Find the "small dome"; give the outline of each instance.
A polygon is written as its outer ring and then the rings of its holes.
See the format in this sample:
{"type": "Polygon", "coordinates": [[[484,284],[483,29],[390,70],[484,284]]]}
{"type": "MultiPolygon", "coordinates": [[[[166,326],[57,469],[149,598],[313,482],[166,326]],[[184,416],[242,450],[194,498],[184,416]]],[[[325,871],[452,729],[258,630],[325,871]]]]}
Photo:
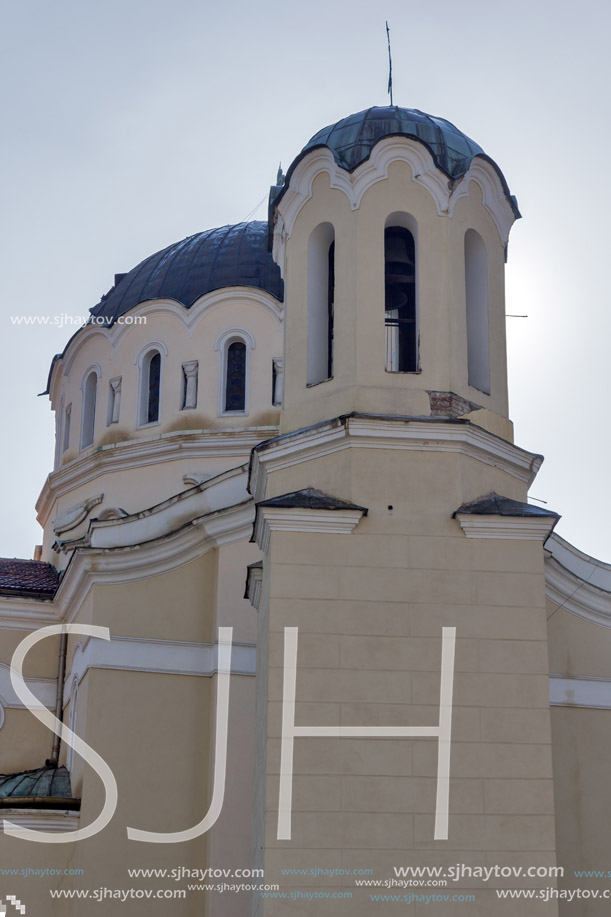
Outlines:
{"type": "Polygon", "coordinates": [[[172,245],[144,260],[127,274],[118,277],[115,285],[90,312],[94,315],[104,317],[111,323],[137,305],[148,300],[161,299],[175,300],[188,308],[202,295],[224,287],[245,286],[258,288],[269,293],[279,301],[283,300],[283,284],[279,270],[268,249],[268,226],[266,222],[254,221],[225,226],[196,234],[172,245]]]}
{"type": "Polygon", "coordinates": [[[511,195],[505,179],[498,165],[486,155],[483,149],[449,121],[418,110],[392,106],[370,108],[350,115],[318,131],[304,147],[289,169],[284,187],[274,200],[274,205],[278,203],[288,186],[292,172],[301,160],[314,149],[325,147],[329,149],[340,167],[351,172],[368,159],[374,146],[382,139],[392,136],[404,136],[415,140],[427,147],[437,167],[451,179],[457,179],[466,173],[475,157],[481,157],[491,164],[497,173],[506,196],[516,216],[520,216],[515,197],[511,195]]]}
{"type": "Polygon", "coordinates": [[[384,138],[395,135],[411,137],[425,144],[429,149],[438,167],[453,179],[467,172],[473,156],[485,154],[483,149],[448,121],[414,109],[387,106],[370,108],[351,115],[317,132],[303,149],[302,154],[324,145],[332,151],[338,164],[350,172],[368,158],[375,144],[384,138]]]}

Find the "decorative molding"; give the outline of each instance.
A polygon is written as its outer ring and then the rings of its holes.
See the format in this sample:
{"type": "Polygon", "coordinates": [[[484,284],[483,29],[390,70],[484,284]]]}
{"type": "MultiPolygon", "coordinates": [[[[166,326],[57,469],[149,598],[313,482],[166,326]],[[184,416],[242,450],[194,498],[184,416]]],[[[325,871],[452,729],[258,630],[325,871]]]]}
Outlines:
{"type": "Polygon", "coordinates": [[[460,453],[500,469],[528,485],[535,479],[543,457],[526,451],[475,425],[472,421],[446,422],[435,419],[378,417],[374,415],[349,415],[270,440],[254,450],[251,467],[250,490],[257,503],[263,499],[267,472],[286,468],[316,458],[350,448],[371,448],[460,453]]]}
{"type": "Polygon", "coordinates": [[[101,512],[97,518],[101,521],[106,521],[125,518],[128,514],[125,510],[119,507],[110,507],[101,512]]]}
{"type": "MultiPolygon", "coordinates": [[[[84,645],[78,644],[73,655],[70,669],[64,682],[63,705],[67,705],[74,691],[74,684],[78,686],[90,669],[105,669],[171,675],[212,677],[218,674],[218,643],[210,644],[158,640],[121,636],[112,634],[110,642],[88,638],[84,645]]],[[[233,642],[232,647],[232,659],[231,674],[252,677],[256,671],[256,649],[254,644],[233,642]]]]}
{"type": "Polygon", "coordinates": [[[1,730],[3,726],[5,721],[5,709],[4,705],[0,702],[0,728],[1,730]]]}
{"type": "Polygon", "coordinates": [[[34,830],[43,830],[47,832],[56,832],[73,831],[78,829],[81,815],[73,810],[27,809],[17,808],[1,808],[0,813],[0,831],[4,833],[4,820],[8,821],[19,828],[34,830]]]}
{"type": "Polygon", "coordinates": [[[534,540],[542,542],[547,538],[556,522],[558,517],[517,517],[465,514],[459,512],[455,516],[467,538],[534,540]]]}
{"type": "Polygon", "coordinates": [[[457,184],[439,170],[427,148],[417,141],[404,137],[395,136],[384,139],[375,145],[369,158],[350,173],[339,165],[328,148],[315,149],[304,157],[294,170],[289,185],[276,209],[277,216],[273,240],[273,258],[283,269],[286,240],[291,235],[299,212],[311,197],[313,182],[322,173],[329,174],[330,188],[342,191],[346,196],[353,211],[359,208],[364,193],[378,181],[388,178],[389,165],[397,161],[405,162],[410,166],[413,181],[425,188],[432,197],[439,215],[451,217],[456,201],[468,193],[469,180],[475,180],[482,189],[483,203],[494,221],[502,240],[506,242],[509,229],[515,218],[498,175],[490,164],[478,157],[474,158],[468,171],[457,184]]]}
{"type": "Polygon", "coordinates": [[[253,607],[258,611],[262,594],[263,580],[263,569],[262,564],[249,564],[247,575],[245,596],[250,602],[253,607]]]}
{"type": "Polygon", "coordinates": [[[548,554],[545,559],[545,573],[546,597],[558,609],[560,608],[589,622],[604,627],[611,627],[611,593],[579,577],[558,562],[554,556],[548,554]]]}
{"type": "MultiPolygon", "coordinates": [[[[57,680],[44,678],[33,679],[29,678],[25,680],[27,686],[40,702],[39,709],[55,709],[57,688],[57,680]]],[[[10,666],[4,663],[0,663],[0,704],[6,708],[15,708],[26,709],[14,690],[10,676],[10,666]]]]}
{"type": "Polygon", "coordinates": [[[611,678],[588,676],[574,676],[550,675],[550,705],[557,706],[581,707],[596,709],[611,709],[611,678]]]}
{"type": "Polygon", "coordinates": [[[247,461],[253,448],[262,441],[277,436],[278,426],[266,426],[224,430],[199,430],[174,432],[156,435],[151,438],[130,440],[97,448],[94,452],[80,455],[47,478],[36,506],[39,522],[44,527],[56,500],[76,489],[98,479],[101,475],[122,471],[145,468],[177,459],[192,459],[194,463],[212,458],[224,458],[233,457],[247,461]]]}
{"type": "Polygon", "coordinates": [[[593,557],[581,551],[554,532],[547,541],[545,547],[549,554],[561,565],[580,579],[594,586],[611,593],[611,565],[593,557]]]}
{"type": "Polygon", "coordinates": [[[193,472],[184,474],[182,480],[187,485],[194,486],[198,486],[206,482],[219,475],[222,472],[216,471],[212,472],[193,472]]]}
{"type": "Polygon", "coordinates": [[[457,201],[464,197],[469,197],[469,181],[475,181],[481,189],[483,205],[493,219],[503,245],[507,244],[510,229],[516,218],[502,187],[498,174],[490,163],[480,157],[475,156],[472,160],[469,169],[454,186],[448,204],[448,215],[452,218],[457,201]]]}
{"type": "MultiPolygon", "coordinates": [[[[190,337],[201,320],[211,312],[237,301],[251,305],[264,312],[281,328],[283,322],[284,306],[270,294],[256,288],[244,287],[228,287],[205,294],[188,309],[176,301],[167,299],[151,300],[141,304],[130,310],[130,317],[141,316],[148,318],[158,315],[171,316],[180,322],[190,337]]],[[[60,365],[64,375],[69,376],[75,360],[81,349],[90,343],[94,335],[98,335],[116,352],[125,336],[133,329],[146,328],[145,324],[115,324],[109,328],[103,328],[95,324],[83,326],[68,344],[61,358],[56,361],[52,369],[50,391],[51,402],[53,409],[59,395],[58,382],[61,378],[60,365]]]]}
{"type": "Polygon", "coordinates": [[[95,548],[113,548],[134,546],[157,540],[178,530],[188,520],[191,525],[203,524],[206,516],[252,502],[247,490],[247,466],[239,466],[220,475],[210,481],[182,492],[146,510],[114,520],[92,520],[89,527],[89,544],[95,548]]]}
{"type": "Polygon", "coordinates": [[[183,404],[181,406],[181,410],[195,409],[197,405],[199,364],[199,360],[192,360],[182,364],[182,369],[184,380],[183,404]]]}
{"type": "Polygon", "coordinates": [[[100,494],[76,505],[63,512],[62,514],[52,521],[52,527],[55,535],[58,536],[77,527],[85,520],[93,508],[101,503],[104,498],[104,494],[100,494]]]}
{"type": "Polygon", "coordinates": [[[354,529],[364,514],[364,510],[339,510],[290,508],[258,506],[254,531],[254,538],[263,552],[268,553],[271,535],[271,531],[316,533],[327,534],[351,534],[354,529]]]}
{"type": "Polygon", "coordinates": [[[30,632],[39,628],[60,622],[59,613],[55,600],[37,600],[21,598],[16,598],[0,595],[0,630],[5,629],[21,630],[30,632]]]}
{"type": "Polygon", "coordinates": [[[109,401],[107,422],[107,426],[119,422],[120,418],[121,397],[122,383],[122,377],[118,376],[109,380],[109,401]]]}
{"type": "Polygon", "coordinates": [[[217,547],[237,541],[247,540],[250,535],[254,518],[254,506],[251,500],[243,504],[214,512],[186,524],[176,531],[145,543],[109,548],[86,548],[78,550],[74,553],[55,598],[56,620],[72,622],[94,584],[119,584],[149,578],[181,567],[202,556],[217,547]]]}

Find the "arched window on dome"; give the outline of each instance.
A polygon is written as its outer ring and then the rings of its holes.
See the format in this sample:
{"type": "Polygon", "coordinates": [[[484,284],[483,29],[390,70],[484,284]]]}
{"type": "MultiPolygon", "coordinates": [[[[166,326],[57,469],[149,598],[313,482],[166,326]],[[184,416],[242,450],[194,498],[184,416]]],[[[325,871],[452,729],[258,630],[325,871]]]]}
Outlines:
{"type": "Polygon", "coordinates": [[[465,282],[466,304],[468,371],[468,384],[486,394],[490,394],[490,356],[489,333],[488,280],[487,255],[485,245],[482,238],[475,230],[470,229],[465,232],[465,282]]]}
{"type": "Polygon", "coordinates": [[[71,403],[66,406],[65,411],[63,434],[63,442],[62,451],[65,452],[68,448],[70,443],[71,423],[72,405],[71,403]]]}
{"type": "Polygon", "coordinates": [[[333,378],[334,312],[335,286],[335,234],[333,224],[326,222],[316,227],[310,235],[308,246],[308,301],[307,324],[307,385],[315,385],[333,378]]]}
{"type": "MultiPolygon", "coordinates": [[[[71,731],[76,733],[77,714],[78,702],[78,678],[73,678],[72,687],[70,698],[69,723],[68,724],[71,731]]],[[[68,748],[66,755],[66,765],[68,770],[72,770],[74,762],[74,750],[71,745],[68,748]]]]}
{"type": "Polygon", "coordinates": [[[387,221],[384,240],[385,314],[386,338],[386,370],[390,372],[417,372],[419,368],[419,323],[417,293],[415,220],[406,214],[393,214],[387,221]]]}
{"type": "Polygon", "coordinates": [[[167,353],[166,346],[158,342],[146,346],[140,353],[136,361],[139,366],[138,426],[142,427],[159,423],[161,412],[161,400],[163,361],[167,353]]]}
{"type": "Polygon", "coordinates": [[[219,399],[218,410],[219,416],[230,414],[239,415],[247,415],[249,411],[249,392],[250,354],[256,344],[251,333],[242,329],[231,329],[220,335],[215,344],[215,348],[219,353],[220,357],[219,370],[219,399]]]}
{"type": "Polygon", "coordinates": [[[65,396],[62,395],[59,409],[56,414],[56,437],[55,450],[54,469],[57,470],[60,464],[62,452],[62,446],[63,432],[65,417],[65,396]]]}
{"type": "Polygon", "coordinates": [[[82,385],[83,399],[80,446],[81,450],[91,445],[94,440],[96,412],[98,381],[100,373],[99,366],[90,369],[86,374],[82,385]]]}

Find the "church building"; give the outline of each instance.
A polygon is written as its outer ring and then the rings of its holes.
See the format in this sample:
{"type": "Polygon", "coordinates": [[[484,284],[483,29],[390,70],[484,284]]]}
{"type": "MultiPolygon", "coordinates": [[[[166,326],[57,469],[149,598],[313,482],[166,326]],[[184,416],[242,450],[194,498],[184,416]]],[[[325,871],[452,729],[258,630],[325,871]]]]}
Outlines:
{"type": "Polygon", "coordinates": [[[553,532],[559,515],[527,499],[543,458],[515,444],[508,408],[504,278],[510,228],[520,214],[502,171],[480,146],[445,119],[390,105],[359,111],[317,132],[270,191],[268,219],[206,230],[155,253],[116,281],[51,365],[47,389],[56,424],[55,462],[35,507],[44,535],[33,559],[0,559],[0,858],[5,869],[43,865],[53,872],[40,879],[0,874],[0,901],[11,895],[33,914],[67,917],[125,913],[139,917],[365,917],[411,907],[415,915],[594,917],[608,913],[609,880],[575,877],[582,870],[606,870],[611,802],[607,758],[611,743],[611,566],[587,556],[553,532]],[[419,887],[394,884],[400,867],[439,867],[446,880],[419,887]],[[116,904],[93,897],[95,889],[153,891],[116,904]],[[498,893],[536,890],[528,900],[498,893]],[[406,896],[386,904],[375,893],[406,896]]]}

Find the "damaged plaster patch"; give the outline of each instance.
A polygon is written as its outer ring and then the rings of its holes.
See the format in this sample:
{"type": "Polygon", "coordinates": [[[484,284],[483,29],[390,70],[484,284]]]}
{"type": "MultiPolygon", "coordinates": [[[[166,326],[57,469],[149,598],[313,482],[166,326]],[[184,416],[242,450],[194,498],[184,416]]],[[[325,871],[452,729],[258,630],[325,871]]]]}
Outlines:
{"type": "Polygon", "coordinates": [[[436,417],[459,417],[474,411],[482,409],[482,406],[472,402],[452,392],[428,391],[430,406],[431,416],[436,417]]]}

